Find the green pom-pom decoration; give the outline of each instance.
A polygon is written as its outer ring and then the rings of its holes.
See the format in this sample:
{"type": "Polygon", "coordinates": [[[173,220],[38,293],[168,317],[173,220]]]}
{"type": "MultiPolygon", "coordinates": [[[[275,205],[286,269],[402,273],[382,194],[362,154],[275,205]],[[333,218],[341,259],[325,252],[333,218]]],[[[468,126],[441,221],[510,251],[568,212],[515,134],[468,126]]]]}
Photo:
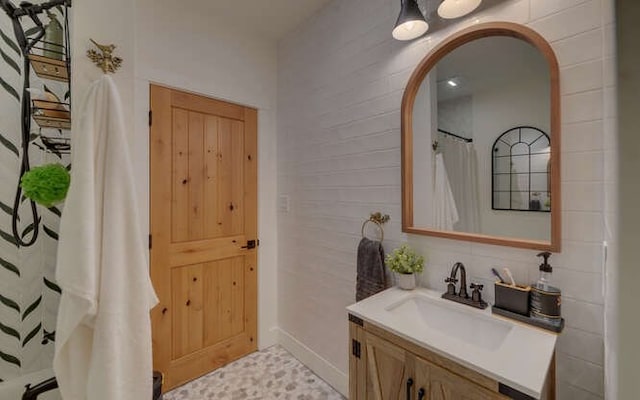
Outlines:
{"type": "Polygon", "coordinates": [[[49,164],[33,168],[29,171],[25,173],[21,179],[21,187],[26,197],[48,208],[62,201],[66,198],[70,183],[70,175],[67,169],[61,164],[49,164]]]}

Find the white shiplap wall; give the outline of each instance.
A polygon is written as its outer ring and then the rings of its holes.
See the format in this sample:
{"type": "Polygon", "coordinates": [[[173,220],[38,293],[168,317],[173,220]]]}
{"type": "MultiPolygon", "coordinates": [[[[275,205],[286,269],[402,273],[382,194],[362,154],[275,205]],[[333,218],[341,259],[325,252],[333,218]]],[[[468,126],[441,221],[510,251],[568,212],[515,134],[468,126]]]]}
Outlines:
{"type": "MultiPolygon", "coordinates": [[[[280,42],[278,62],[278,195],[290,197],[290,209],[280,208],[278,221],[279,243],[279,319],[282,341],[339,389],[344,390],[348,368],[347,318],[344,307],[354,301],[356,249],[363,220],[374,210],[390,214],[391,220],[385,227],[385,244],[387,251],[407,240],[429,257],[421,284],[444,291],[443,279],[454,261],[464,261],[472,280],[485,283],[486,297],[492,300],[490,267],[510,266],[518,281],[533,281],[538,277],[536,252],[402,234],[400,224],[400,101],[407,79],[419,61],[446,36],[475,22],[508,21],[525,24],[542,34],[555,49],[561,67],[562,121],[563,252],[552,257],[555,283],[563,289],[563,312],[568,325],[558,344],[559,399],[598,399],[604,396],[604,314],[602,242],[605,238],[605,123],[607,95],[611,91],[613,23],[612,0],[512,0],[441,31],[409,43],[393,41],[390,33],[400,8],[398,0],[335,0],[309,21],[280,42]]],[[[607,153],[606,160],[615,160],[615,153],[607,153]]]]}

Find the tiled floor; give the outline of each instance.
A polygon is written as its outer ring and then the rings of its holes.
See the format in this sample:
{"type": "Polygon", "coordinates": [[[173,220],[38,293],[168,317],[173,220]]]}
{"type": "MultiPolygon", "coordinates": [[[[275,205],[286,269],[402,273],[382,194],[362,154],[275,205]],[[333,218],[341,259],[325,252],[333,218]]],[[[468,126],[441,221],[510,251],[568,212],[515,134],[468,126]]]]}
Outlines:
{"type": "Polygon", "coordinates": [[[252,354],[234,362],[196,380],[165,394],[163,400],[203,400],[207,399],[224,400],[268,400],[272,399],[295,400],[344,400],[343,396],[322,380],[280,346],[273,346],[267,349],[252,354]]]}

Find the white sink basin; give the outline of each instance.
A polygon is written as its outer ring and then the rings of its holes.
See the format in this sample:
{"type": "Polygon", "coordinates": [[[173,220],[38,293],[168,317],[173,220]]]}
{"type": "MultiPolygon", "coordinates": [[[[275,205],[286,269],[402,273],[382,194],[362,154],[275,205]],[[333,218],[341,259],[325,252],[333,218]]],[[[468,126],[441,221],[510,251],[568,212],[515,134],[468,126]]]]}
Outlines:
{"type": "Polygon", "coordinates": [[[445,303],[449,300],[434,299],[422,295],[416,294],[386,307],[386,311],[415,324],[421,324],[420,329],[429,329],[456,339],[468,344],[474,345],[492,351],[498,349],[502,344],[512,329],[514,325],[480,314],[461,310],[459,305],[445,303]]]}

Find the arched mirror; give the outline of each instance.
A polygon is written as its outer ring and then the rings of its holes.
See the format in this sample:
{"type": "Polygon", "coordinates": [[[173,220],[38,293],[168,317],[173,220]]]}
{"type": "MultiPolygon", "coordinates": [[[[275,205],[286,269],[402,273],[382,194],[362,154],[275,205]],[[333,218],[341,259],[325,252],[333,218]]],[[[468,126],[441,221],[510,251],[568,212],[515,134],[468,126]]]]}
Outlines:
{"type": "Polygon", "coordinates": [[[524,248],[560,251],[560,131],[559,72],[556,58],[549,44],[537,33],[526,27],[511,23],[485,23],[466,29],[447,39],[424,58],[411,76],[403,97],[402,112],[403,232],[524,248]]]}

